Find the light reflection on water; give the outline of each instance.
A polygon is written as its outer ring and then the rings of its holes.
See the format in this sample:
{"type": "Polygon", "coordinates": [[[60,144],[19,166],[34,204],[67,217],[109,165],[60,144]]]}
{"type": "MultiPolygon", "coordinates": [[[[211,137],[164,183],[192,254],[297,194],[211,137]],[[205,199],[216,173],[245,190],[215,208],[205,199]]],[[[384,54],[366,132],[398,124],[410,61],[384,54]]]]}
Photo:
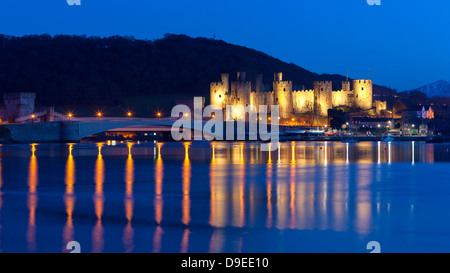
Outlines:
{"type": "MultiPolygon", "coordinates": [[[[429,226],[434,222],[439,222],[442,228],[450,228],[450,221],[437,221],[450,206],[450,187],[439,182],[448,176],[446,171],[450,157],[447,144],[363,142],[357,144],[326,142],[297,142],[281,143],[278,150],[271,152],[262,152],[258,144],[239,142],[185,143],[128,143],[112,146],[105,143],[91,144],[54,144],[0,145],[0,252],[67,252],[66,246],[69,241],[79,241],[83,252],[326,252],[342,251],[365,252],[363,244],[366,240],[389,238],[392,251],[421,251],[430,249],[414,234],[440,228],[429,226]],[[407,235],[401,235],[394,239],[396,233],[403,230],[407,235]],[[26,197],[26,207],[22,206],[22,195],[26,197]],[[20,217],[27,217],[27,224],[23,225],[20,217]]],[[[446,245],[430,251],[447,250],[446,245]]],[[[433,240],[450,239],[434,237],[430,235],[433,240]]]]}

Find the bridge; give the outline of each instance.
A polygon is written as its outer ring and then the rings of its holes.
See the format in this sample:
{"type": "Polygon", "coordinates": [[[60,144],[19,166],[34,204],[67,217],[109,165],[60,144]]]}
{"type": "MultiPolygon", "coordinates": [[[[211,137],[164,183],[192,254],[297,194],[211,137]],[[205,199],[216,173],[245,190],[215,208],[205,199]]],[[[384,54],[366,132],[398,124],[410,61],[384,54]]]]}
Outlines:
{"type": "MultiPolygon", "coordinates": [[[[76,118],[57,121],[43,122],[34,122],[7,124],[3,126],[9,130],[11,139],[20,142],[78,142],[82,139],[88,136],[111,130],[141,126],[149,130],[157,131],[165,127],[165,131],[169,130],[178,118],[102,118],[88,117],[86,118],[76,118]]],[[[191,122],[190,126],[185,127],[188,129],[193,129],[193,123],[191,122]]],[[[203,120],[202,127],[205,123],[203,120]]]]}

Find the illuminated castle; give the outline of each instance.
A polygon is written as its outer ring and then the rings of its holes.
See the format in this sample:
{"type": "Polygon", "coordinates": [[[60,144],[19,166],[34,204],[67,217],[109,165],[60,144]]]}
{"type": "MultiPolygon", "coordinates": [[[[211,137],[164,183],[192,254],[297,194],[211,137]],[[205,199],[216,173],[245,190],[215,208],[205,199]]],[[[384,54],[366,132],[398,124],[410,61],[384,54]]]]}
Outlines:
{"type": "Polygon", "coordinates": [[[252,83],[245,78],[245,72],[238,72],[236,81],[230,83],[229,74],[225,73],[221,73],[221,81],[211,83],[210,88],[210,103],[224,108],[228,105],[241,105],[245,107],[249,105],[279,105],[281,119],[290,119],[296,115],[310,113],[314,113],[319,116],[324,117],[328,116],[328,109],[339,106],[346,106],[366,110],[373,108],[372,87],[372,80],[353,80],[351,90],[351,83],[347,81],[342,82],[342,89],[337,91],[332,91],[332,81],[317,81],[313,83],[313,89],[307,90],[293,90],[293,86],[292,81],[284,81],[282,73],[274,73],[273,90],[267,90],[262,83],[262,74],[257,76],[252,90],[252,83]]]}

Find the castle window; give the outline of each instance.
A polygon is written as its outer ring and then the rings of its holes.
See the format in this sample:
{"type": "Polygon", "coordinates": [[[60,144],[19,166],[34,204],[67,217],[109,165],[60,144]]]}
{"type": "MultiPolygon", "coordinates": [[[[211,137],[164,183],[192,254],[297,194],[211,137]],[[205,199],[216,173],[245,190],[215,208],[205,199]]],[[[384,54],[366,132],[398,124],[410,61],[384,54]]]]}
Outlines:
{"type": "Polygon", "coordinates": [[[219,98],[221,98],[221,95],[219,95],[219,98]]]}
{"type": "Polygon", "coordinates": [[[361,90],[364,90],[364,87],[362,87],[361,90]]]}
{"type": "Polygon", "coordinates": [[[323,91],[323,88],[321,88],[321,91],[323,91]]]}
{"type": "Polygon", "coordinates": [[[278,98],[276,98],[276,102],[278,102],[278,98]]]}
{"type": "Polygon", "coordinates": [[[238,101],[240,101],[240,98],[238,98],[238,101]]]}
{"type": "Polygon", "coordinates": [[[216,90],[214,90],[214,93],[216,93],[216,90]]]}
{"type": "Polygon", "coordinates": [[[286,91],[286,89],[285,87],[283,91],[286,91]]]}

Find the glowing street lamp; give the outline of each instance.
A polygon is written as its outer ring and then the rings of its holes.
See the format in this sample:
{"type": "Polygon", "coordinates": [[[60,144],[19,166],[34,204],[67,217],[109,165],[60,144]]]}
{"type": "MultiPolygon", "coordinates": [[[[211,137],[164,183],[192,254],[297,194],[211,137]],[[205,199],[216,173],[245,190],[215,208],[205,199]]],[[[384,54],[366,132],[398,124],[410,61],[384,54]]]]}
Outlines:
{"type": "Polygon", "coordinates": [[[161,112],[157,112],[157,116],[159,119],[162,115],[161,112]]]}

